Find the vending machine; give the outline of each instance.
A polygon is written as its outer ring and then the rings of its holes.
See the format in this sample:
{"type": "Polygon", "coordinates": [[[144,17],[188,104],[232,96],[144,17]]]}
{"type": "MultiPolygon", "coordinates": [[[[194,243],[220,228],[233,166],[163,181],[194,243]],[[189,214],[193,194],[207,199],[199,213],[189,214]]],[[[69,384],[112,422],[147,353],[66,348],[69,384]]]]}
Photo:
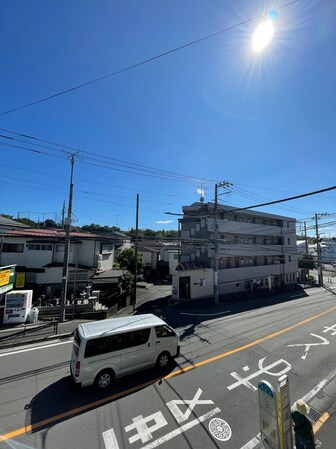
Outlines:
{"type": "Polygon", "coordinates": [[[32,306],[32,302],[33,290],[18,290],[16,291],[12,291],[7,293],[5,299],[5,304],[3,322],[4,324],[13,323],[23,323],[27,321],[28,314],[31,310],[32,306]]]}

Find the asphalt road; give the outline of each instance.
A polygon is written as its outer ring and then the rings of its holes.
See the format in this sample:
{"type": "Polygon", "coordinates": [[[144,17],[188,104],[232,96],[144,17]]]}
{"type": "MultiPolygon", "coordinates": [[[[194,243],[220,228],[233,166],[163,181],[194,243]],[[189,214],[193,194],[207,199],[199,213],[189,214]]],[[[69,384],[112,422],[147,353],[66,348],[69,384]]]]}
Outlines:
{"type": "Polygon", "coordinates": [[[69,364],[72,342],[68,340],[55,341],[51,344],[27,346],[0,352],[0,431],[3,437],[0,447],[32,449],[56,449],[75,448],[88,449],[193,448],[197,449],[212,448],[243,449],[256,447],[253,439],[259,431],[259,419],[257,386],[260,380],[267,380],[275,387],[280,374],[288,374],[292,401],[311,393],[319,383],[335,370],[336,328],[336,305],[335,296],[321,289],[311,289],[306,296],[287,295],[235,304],[224,304],[199,308],[168,308],[165,301],[157,299],[138,306],[138,313],[153,311],[179,330],[182,344],[180,357],[176,361],[176,366],[161,379],[159,372],[151,370],[120,379],[108,392],[98,392],[91,388],[80,390],[73,385],[69,375],[69,364]]]}

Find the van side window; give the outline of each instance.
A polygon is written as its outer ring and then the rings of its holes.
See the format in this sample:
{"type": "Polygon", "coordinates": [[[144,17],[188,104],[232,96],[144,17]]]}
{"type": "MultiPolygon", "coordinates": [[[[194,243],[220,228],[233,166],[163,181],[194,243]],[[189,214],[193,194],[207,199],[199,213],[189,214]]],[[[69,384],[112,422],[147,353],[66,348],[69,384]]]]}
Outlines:
{"type": "Polygon", "coordinates": [[[150,334],[150,328],[146,328],[148,329],[143,329],[125,333],[121,335],[123,339],[122,345],[122,349],[130,348],[130,347],[142,345],[148,342],[150,334]]]}
{"type": "Polygon", "coordinates": [[[175,335],[174,331],[167,326],[165,325],[161,325],[163,326],[156,326],[155,328],[156,334],[158,338],[169,337],[173,336],[175,335]]]}
{"type": "Polygon", "coordinates": [[[109,336],[90,340],[87,341],[85,351],[84,358],[91,357],[107,353],[142,345],[148,342],[150,334],[150,328],[146,329],[143,329],[109,336]]]}

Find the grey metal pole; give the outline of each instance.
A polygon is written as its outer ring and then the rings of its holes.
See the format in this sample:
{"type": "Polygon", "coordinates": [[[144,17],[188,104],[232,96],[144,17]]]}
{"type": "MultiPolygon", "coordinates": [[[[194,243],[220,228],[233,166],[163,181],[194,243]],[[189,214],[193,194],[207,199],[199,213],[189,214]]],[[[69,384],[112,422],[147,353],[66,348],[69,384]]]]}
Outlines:
{"type": "Polygon", "coordinates": [[[70,243],[70,234],[72,211],[73,185],[73,173],[74,159],[75,155],[73,153],[70,160],[71,164],[70,186],[69,195],[69,201],[67,218],[64,221],[65,236],[64,255],[62,277],[62,281],[61,298],[60,309],[59,322],[65,322],[65,307],[67,291],[68,271],[68,266],[70,243]]]}
{"type": "Polygon", "coordinates": [[[215,256],[214,277],[214,288],[215,304],[219,304],[219,298],[218,277],[218,221],[217,217],[218,197],[218,185],[216,182],[215,187],[215,210],[214,208],[215,214],[214,220],[215,226],[215,256]]]}
{"type": "Polygon", "coordinates": [[[322,265],[321,260],[321,255],[319,239],[318,226],[318,215],[319,214],[315,213],[315,217],[316,237],[316,241],[317,247],[316,245],[317,253],[317,262],[318,278],[318,282],[319,286],[323,285],[322,265]]]}
{"type": "Polygon", "coordinates": [[[137,293],[136,289],[137,279],[137,273],[138,245],[138,225],[139,205],[139,194],[137,194],[136,201],[136,219],[135,238],[135,252],[134,271],[134,290],[133,307],[133,311],[135,311],[136,299],[137,293]]]}

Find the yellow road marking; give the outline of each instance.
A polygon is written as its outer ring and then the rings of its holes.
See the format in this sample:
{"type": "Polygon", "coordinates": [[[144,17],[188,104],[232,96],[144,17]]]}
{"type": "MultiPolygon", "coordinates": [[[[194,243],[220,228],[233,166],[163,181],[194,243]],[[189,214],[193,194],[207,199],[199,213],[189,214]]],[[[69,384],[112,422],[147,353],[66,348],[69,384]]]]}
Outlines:
{"type": "MultiPolygon", "coordinates": [[[[99,400],[70,410],[38,422],[18,429],[0,436],[0,442],[8,440],[15,437],[42,427],[47,424],[53,423],[63,419],[64,418],[74,416],[80,413],[116,400],[124,396],[128,395],[155,383],[162,378],[157,378],[145,383],[99,400]]],[[[319,313],[292,325],[239,347],[205,360],[196,363],[172,372],[162,379],[168,379],[187,372],[201,366],[211,363],[220,359],[242,351],[290,331],[298,327],[308,323],[329,313],[336,310],[336,305],[326,311],[319,313]]]]}
{"type": "Polygon", "coordinates": [[[314,425],[313,428],[314,434],[316,434],[329,418],[330,416],[331,415],[327,412],[325,412],[314,425]]]}

